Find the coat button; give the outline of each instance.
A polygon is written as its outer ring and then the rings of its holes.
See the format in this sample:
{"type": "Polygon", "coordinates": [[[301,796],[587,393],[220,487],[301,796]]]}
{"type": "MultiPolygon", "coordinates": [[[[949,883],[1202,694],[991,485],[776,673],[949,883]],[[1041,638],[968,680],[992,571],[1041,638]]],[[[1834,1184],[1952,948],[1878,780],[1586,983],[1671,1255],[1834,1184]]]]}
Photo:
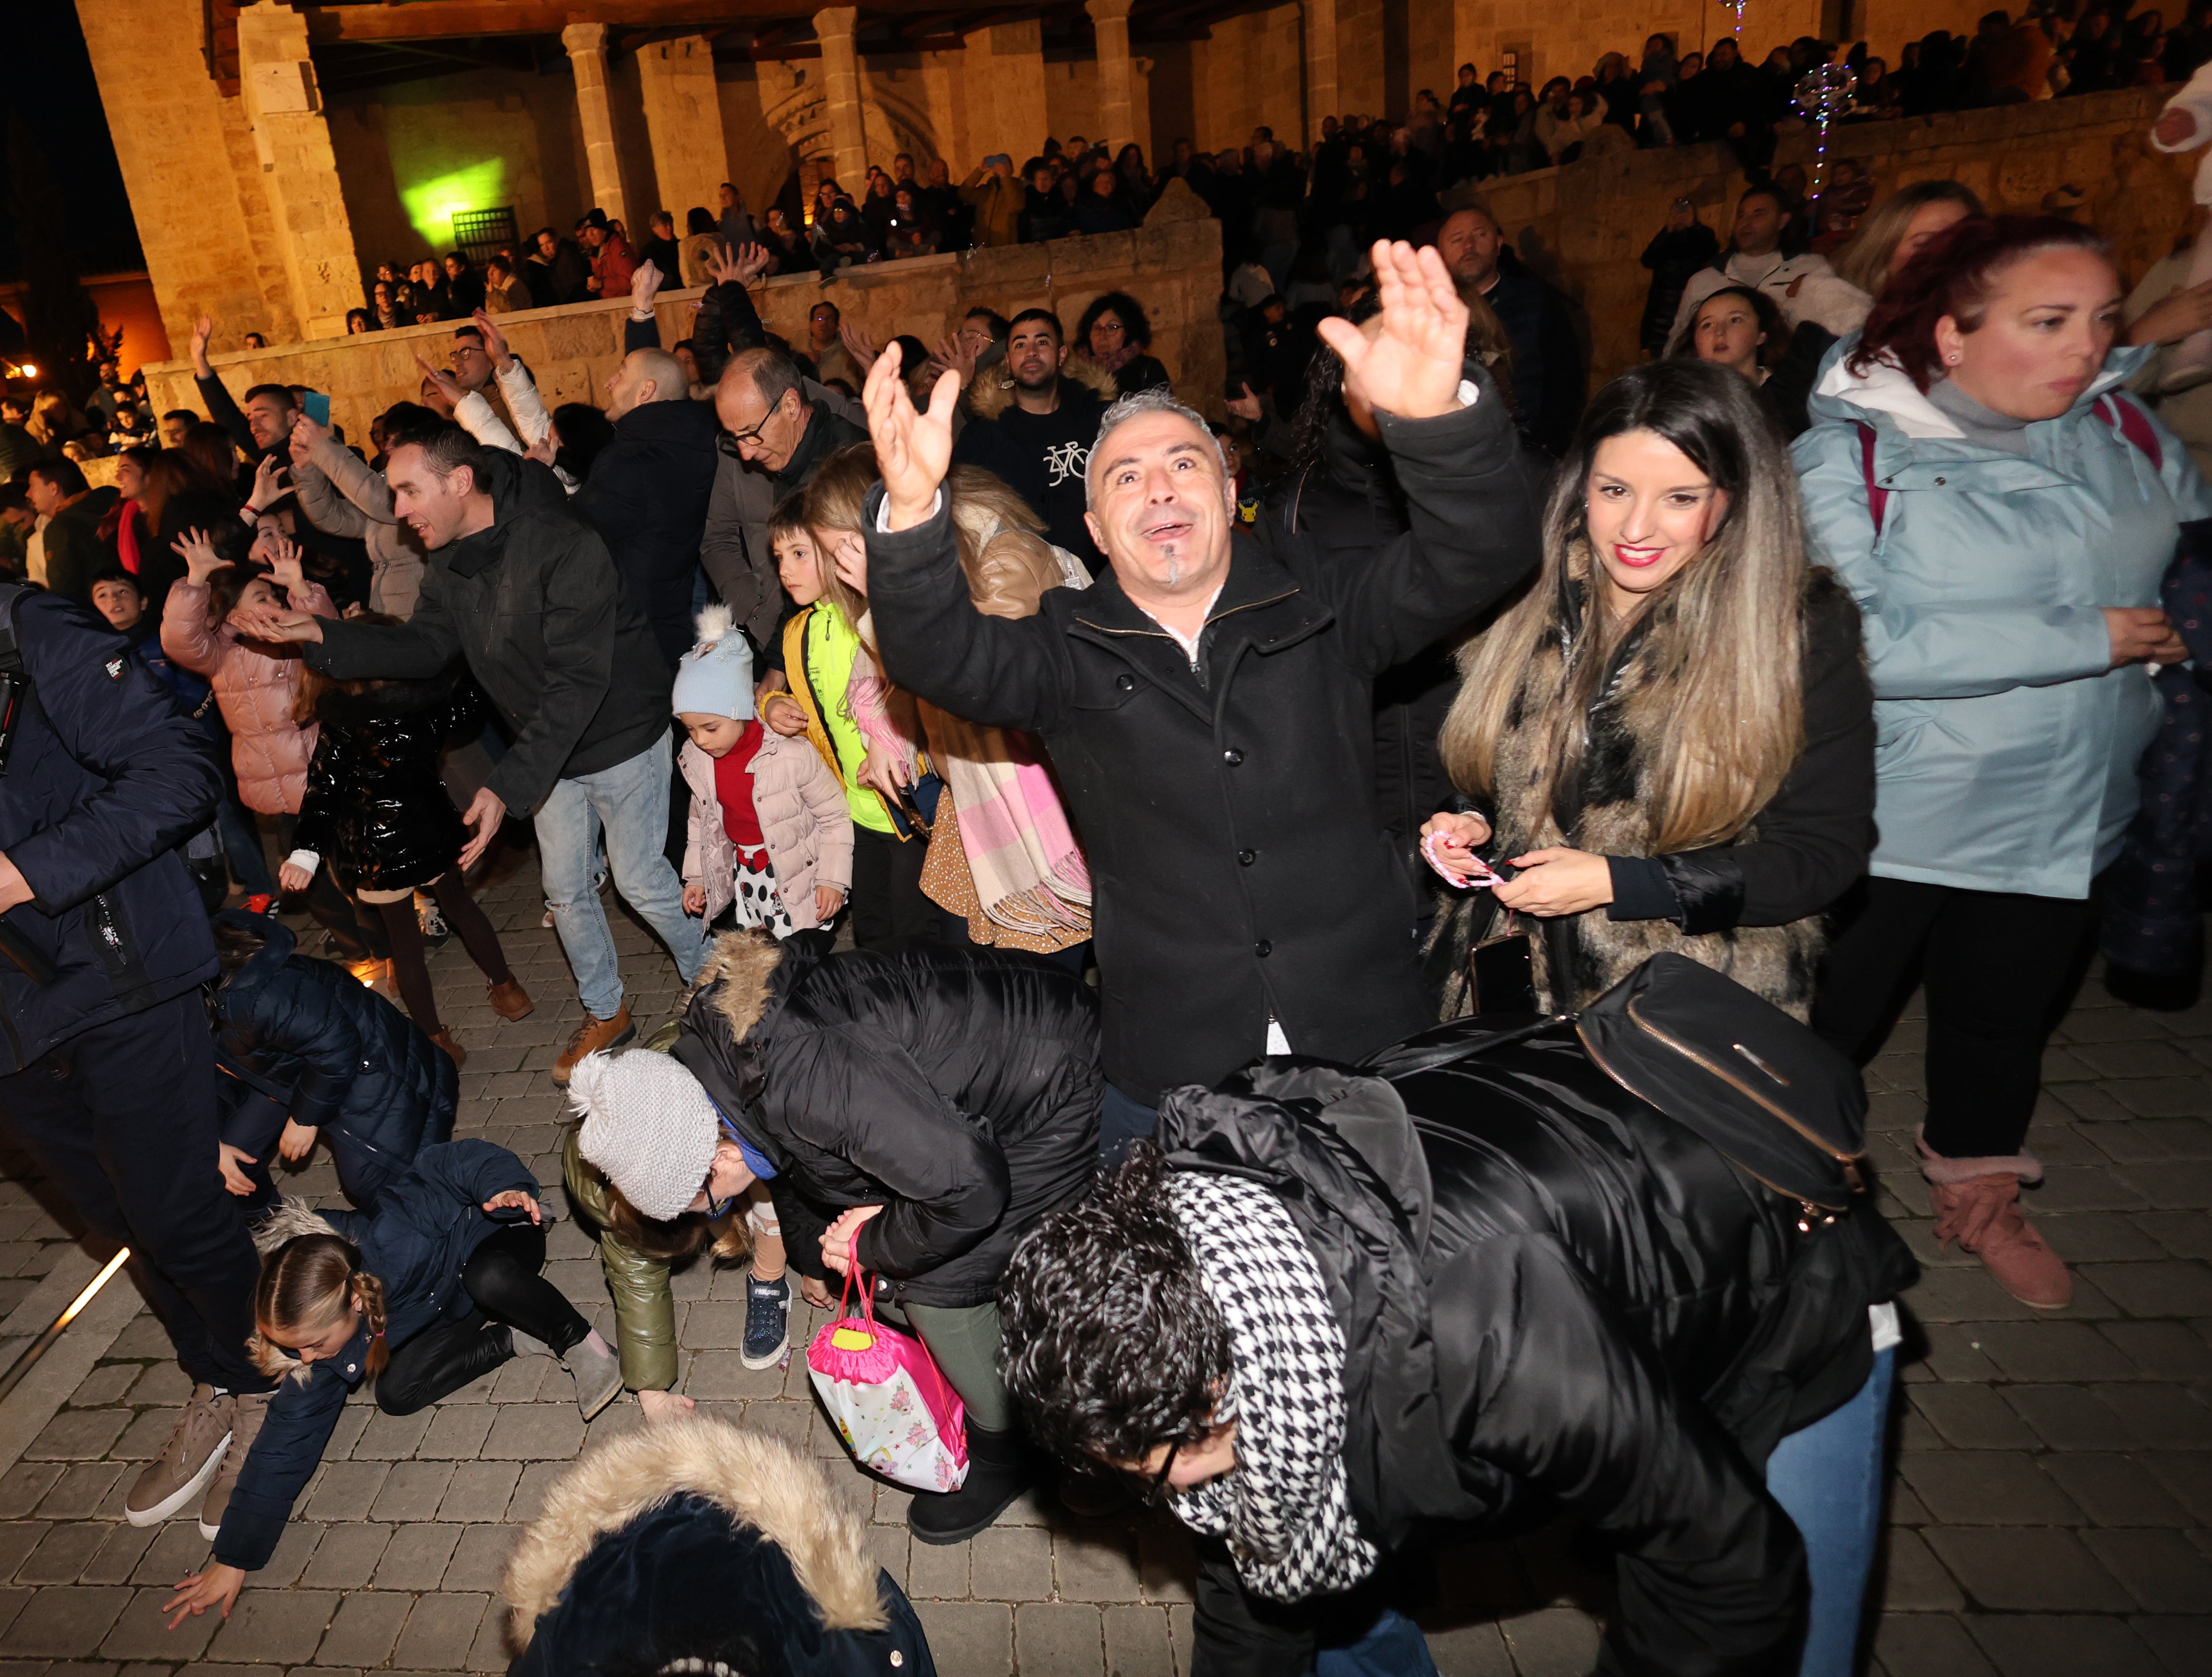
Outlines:
{"type": "Polygon", "coordinates": [[[1250,848],[1243,848],[1237,853],[1237,859],[1241,865],[1247,866],[1253,865],[1256,857],[1256,852],[1250,848]]]}
{"type": "Polygon", "coordinates": [[[1132,674],[1123,673],[1116,677],[1115,685],[1120,691],[1126,693],[1133,691],[1137,683],[1132,674]]]}
{"type": "Polygon", "coordinates": [[[1947,483],[1947,479],[1942,477],[1938,477],[1934,479],[1935,485],[1939,486],[1943,486],[1947,483]]]}
{"type": "Polygon", "coordinates": [[[1223,754],[1224,760],[1226,764],[1232,767],[1240,765],[1243,760],[1243,754],[1240,749],[1232,747],[1225,750],[1223,754]]]}
{"type": "Polygon", "coordinates": [[[1255,956],[1261,958],[1267,958],[1272,952],[1272,942],[1262,939],[1255,944],[1254,950],[1255,956]]]}

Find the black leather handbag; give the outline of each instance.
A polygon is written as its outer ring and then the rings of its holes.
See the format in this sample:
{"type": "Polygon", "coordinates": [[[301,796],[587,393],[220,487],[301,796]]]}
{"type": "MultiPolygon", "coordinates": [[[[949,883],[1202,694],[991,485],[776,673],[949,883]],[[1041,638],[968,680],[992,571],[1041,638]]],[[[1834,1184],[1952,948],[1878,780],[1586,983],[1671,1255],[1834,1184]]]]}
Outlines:
{"type": "Polygon", "coordinates": [[[1800,1204],[1802,1230],[1843,1213],[1863,1187],[1867,1099],[1862,1076],[1849,1060],[1802,1023],[1723,975],[1675,952],[1654,954],[1573,1018],[1574,1028],[1594,1061],[1620,1085],[1705,1139],[1753,1178],[1800,1204]]]}

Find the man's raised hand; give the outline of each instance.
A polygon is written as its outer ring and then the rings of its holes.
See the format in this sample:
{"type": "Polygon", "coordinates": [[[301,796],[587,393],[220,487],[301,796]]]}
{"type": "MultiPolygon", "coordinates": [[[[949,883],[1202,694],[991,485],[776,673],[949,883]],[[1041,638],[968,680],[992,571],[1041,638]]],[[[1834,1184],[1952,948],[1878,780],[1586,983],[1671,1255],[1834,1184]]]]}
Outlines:
{"type": "Polygon", "coordinates": [[[190,352],[197,377],[206,377],[211,375],[211,368],[207,358],[209,343],[215,327],[211,314],[202,313],[195,322],[190,346],[190,352]]]}
{"type": "Polygon", "coordinates": [[[1454,410],[1461,376],[1468,313],[1447,267],[1433,246],[1416,250],[1406,242],[1376,242],[1371,252],[1382,308],[1380,333],[1370,343],[1351,321],[1333,318],[1319,322],[1320,335],[1344,363],[1346,387],[1357,391],[1371,407],[1401,418],[1431,417],[1454,410]]]}
{"type": "Polygon", "coordinates": [[[650,314],[653,310],[654,299],[665,277],[654,262],[648,258],[639,264],[634,270],[631,286],[631,302],[634,314],[650,314]]]}
{"type": "Polygon", "coordinates": [[[736,253],[732,276],[740,284],[750,285],[763,273],[774,259],[774,254],[766,245],[759,243],[749,243],[741,246],[736,253]]]}
{"type": "Polygon", "coordinates": [[[323,639],[322,621],[311,612],[280,610],[273,607],[242,605],[233,610],[227,620],[242,638],[270,643],[319,642],[323,639]]]}
{"type": "Polygon", "coordinates": [[[878,357],[865,382],[864,398],[878,466],[886,491],[890,527],[896,531],[916,526],[930,518],[938,489],[949,469],[953,439],[951,421],[961,388],[957,371],[948,369],[937,380],[926,412],[916,412],[901,375],[902,349],[894,342],[878,357]]]}
{"type": "Polygon", "coordinates": [[[449,402],[458,404],[466,393],[449,369],[438,367],[418,349],[413,358],[426,377],[449,402]]]}
{"type": "Polygon", "coordinates": [[[289,434],[288,452],[295,467],[307,465],[315,447],[332,435],[330,428],[318,425],[303,413],[295,417],[289,434]]]}
{"type": "Polygon", "coordinates": [[[498,370],[504,371],[511,363],[512,356],[503,333],[489,313],[481,307],[473,312],[471,318],[482,337],[487,355],[498,370]]]}

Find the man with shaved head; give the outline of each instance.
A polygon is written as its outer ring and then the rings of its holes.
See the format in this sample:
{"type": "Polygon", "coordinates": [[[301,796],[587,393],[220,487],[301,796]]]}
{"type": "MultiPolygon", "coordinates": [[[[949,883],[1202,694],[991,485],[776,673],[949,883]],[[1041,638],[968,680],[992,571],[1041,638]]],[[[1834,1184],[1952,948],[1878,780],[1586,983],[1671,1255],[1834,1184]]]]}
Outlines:
{"type": "Polygon", "coordinates": [[[633,277],[632,348],[605,385],[605,412],[614,424],[614,439],[599,453],[571,504],[598,528],[671,670],[694,642],[693,609],[702,534],[717,471],[716,421],[709,404],[690,398],[688,379],[678,360],[659,347],[651,301],[662,277],[648,262],[633,277]]]}
{"type": "Polygon", "coordinates": [[[1488,209],[1478,204],[1458,209],[1446,217],[1437,234],[1436,247],[1456,280],[1485,300],[1498,317],[1512,343],[1512,381],[1522,425],[1526,432],[1555,456],[1565,454],[1586,398],[1586,371],[1579,338],[1566,298],[1516,260],[1496,218],[1488,209]]]}

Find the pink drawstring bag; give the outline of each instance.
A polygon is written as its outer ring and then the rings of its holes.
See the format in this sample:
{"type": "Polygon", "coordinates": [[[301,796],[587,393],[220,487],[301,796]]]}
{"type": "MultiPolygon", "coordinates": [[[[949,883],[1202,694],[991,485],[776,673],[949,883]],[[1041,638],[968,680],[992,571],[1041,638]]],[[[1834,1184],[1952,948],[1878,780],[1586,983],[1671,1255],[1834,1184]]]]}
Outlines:
{"type": "Polygon", "coordinates": [[[919,1339],[878,1324],[873,1315],[872,1286],[864,1279],[860,1285],[864,1316],[848,1315],[846,1306],[859,1273],[856,1237],[836,1319],[819,1328],[806,1353],[810,1378],[854,1460],[888,1479],[917,1490],[945,1492],[961,1489],[968,1470],[963,1405],[919,1339]]]}

